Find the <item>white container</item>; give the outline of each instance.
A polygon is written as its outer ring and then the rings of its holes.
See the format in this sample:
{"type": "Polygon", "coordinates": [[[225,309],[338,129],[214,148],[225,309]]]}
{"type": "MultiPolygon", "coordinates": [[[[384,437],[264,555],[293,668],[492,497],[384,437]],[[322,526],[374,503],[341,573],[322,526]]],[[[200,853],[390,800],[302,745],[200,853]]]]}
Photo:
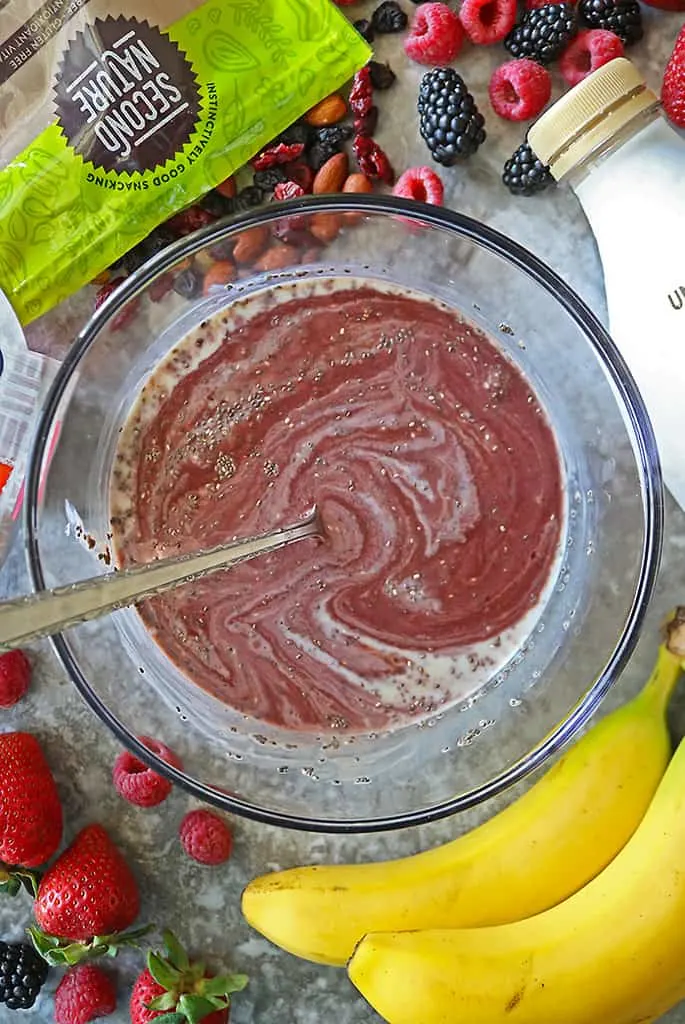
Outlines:
{"type": "Polygon", "coordinates": [[[529,144],[557,180],[566,180],[581,202],[596,239],[603,266],[611,332],[640,388],[657,435],[666,486],[685,509],[685,140],[664,118],[657,96],[647,88],[643,77],[631,62],[621,57],[600,68],[558,101],[529,130],[529,144]]]}

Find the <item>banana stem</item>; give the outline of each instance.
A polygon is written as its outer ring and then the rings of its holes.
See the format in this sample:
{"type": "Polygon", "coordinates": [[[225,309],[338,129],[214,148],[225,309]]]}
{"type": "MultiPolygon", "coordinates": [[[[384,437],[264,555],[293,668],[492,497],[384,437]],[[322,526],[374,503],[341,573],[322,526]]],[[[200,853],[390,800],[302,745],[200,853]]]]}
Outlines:
{"type": "Polygon", "coordinates": [[[661,714],[665,713],[669,700],[685,666],[685,606],[679,606],[669,618],[664,629],[665,637],[659,648],[656,662],[648,679],[638,697],[654,703],[661,714]]]}

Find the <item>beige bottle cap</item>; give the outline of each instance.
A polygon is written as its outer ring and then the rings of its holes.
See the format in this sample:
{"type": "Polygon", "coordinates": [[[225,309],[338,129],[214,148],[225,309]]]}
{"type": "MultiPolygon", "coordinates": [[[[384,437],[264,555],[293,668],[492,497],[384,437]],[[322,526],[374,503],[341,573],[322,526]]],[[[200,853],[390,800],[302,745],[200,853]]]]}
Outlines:
{"type": "Polygon", "coordinates": [[[617,58],[602,66],[573,88],[540,117],[528,132],[528,142],[539,159],[550,168],[552,174],[558,181],[590,153],[607,141],[637,114],[659,103],[658,98],[647,86],[644,77],[630,61],[624,58],[617,58]]]}

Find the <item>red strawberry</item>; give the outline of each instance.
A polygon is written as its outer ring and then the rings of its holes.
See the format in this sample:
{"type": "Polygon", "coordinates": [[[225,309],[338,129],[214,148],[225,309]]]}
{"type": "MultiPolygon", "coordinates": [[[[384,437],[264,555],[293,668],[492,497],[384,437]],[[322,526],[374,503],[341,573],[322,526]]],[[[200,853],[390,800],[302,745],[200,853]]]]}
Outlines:
{"type": "Polygon", "coordinates": [[[116,1009],[116,991],[111,978],[99,967],[92,964],[81,964],[69,970],[61,980],[55,993],[54,1004],[54,1017],[57,1024],[86,1024],[93,1019],[111,1014],[116,1009]]]}
{"type": "Polygon", "coordinates": [[[23,651],[16,649],[0,655],[0,708],[9,708],[15,705],[25,694],[29,687],[31,672],[31,665],[23,651]]]}
{"type": "Polygon", "coordinates": [[[43,931],[29,929],[36,947],[51,963],[67,962],[72,964],[107,946],[127,944],[134,936],[130,933],[111,942],[104,940],[130,926],[138,915],[140,900],[137,884],[125,860],[103,827],[96,823],[85,828],[45,874],[40,883],[34,909],[36,919],[43,931]],[[61,953],[67,943],[82,943],[83,947],[77,958],[62,958],[61,953]]]}
{"type": "Polygon", "coordinates": [[[230,994],[243,990],[248,980],[245,975],[228,975],[216,976],[206,970],[204,963],[192,961],[171,931],[164,931],[164,953],[149,953],[146,969],[139,975],[134,985],[129,1006],[131,1024],[144,1024],[163,1014],[175,1013],[192,1022],[200,1021],[204,1024],[227,1024],[230,1006],[230,994]]]}
{"type": "Polygon", "coordinates": [[[681,128],[685,127],[685,26],[684,25],[678,36],[671,56],[666,67],[662,84],[661,99],[665,113],[674,124],[681,128]]]}
{"type": "MultiPolygon", "coordinates": [[[[19,865],[30,868],[44,863],[54,854],[60,843],[62,834],[62,809],[53,777],[38,741],[28,733],[13,732],[0,735],[0,860],[9,865],[19,865]]],[[[0,884],[15,892],[18,886],[0,870],[0,884]]]]}

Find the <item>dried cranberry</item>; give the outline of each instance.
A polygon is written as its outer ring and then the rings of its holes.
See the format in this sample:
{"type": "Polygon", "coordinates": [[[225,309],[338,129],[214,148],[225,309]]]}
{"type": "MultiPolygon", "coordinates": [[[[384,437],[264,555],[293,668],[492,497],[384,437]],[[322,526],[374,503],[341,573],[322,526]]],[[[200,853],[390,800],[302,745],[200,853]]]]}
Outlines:
{"type": "Polygon", "coordinates": [[[396,76],[388,63],[381,63],[373,60],[369,62],[370,80],[373,88],[379,90],[384,90],[391,87],[396,80],[396,76]]]}
{"type": "Polygon", "coordinates": [[[379,112],[377,107],[373,105],[365,116],[356,118],[354,122],[354,129],[355,135],[359,135],[372,136],[377,128],[379,112]]]}
{"type": "Polygon", "coordinates": [[[279,183],[274,190],[274,198],[277,200],[284,200],[298,198],[305,195],[305,191],[300,185],[293,181],[288,181],[283,183],[279,183]]]}
{"type": "Polygon", "coordinates": [[[366,116],[373,105],[373,89],[371,81],[371,72],[368,66],[364,66],[355,74],[352,87],[349,98],[349,105],[352,111],[359,117],[366,116]]]}
{"type": "Polygon", "coordinates": [[[183,236],[187,235],[214,222],[216,218],[210,213],[199,206],[195,205],[174,215],[167,223],[167,226],[178,235],[183,236]]]}
{"type": "Polygon", "coordinates": [[[370,178],[380,180],[388,184],[392,184],[395,178],[395,174],[386,154],[374,140],[367,136],[357,135],[353,142],[353,149],[359,165],[360,170],[370,178]]]}
{"type": "Polygon", "coordinates": [[[298,143],[289,144],[279,143],[267,147],[258,154],[252,161],[252,165],[255,170],[264,170],[270,167],[287,163],[300,157],[305,148],[304,143],[298,143]]]}
{"type": "Polygon", "coordinates": [[[102,286],[101,286],[96,294],[94,306],[95,310],[97,310],[125,279],[124,277],[118,277],[112,279],[102,286]]]}
{"type": "Polygon", "coordinates": [[[310,166],[302,160],[286,164],[284,168],[287,174],[287,179],[294,182],[300,186],[306,194],[312,191],[314,176],[314,172],[310,166]]]}

